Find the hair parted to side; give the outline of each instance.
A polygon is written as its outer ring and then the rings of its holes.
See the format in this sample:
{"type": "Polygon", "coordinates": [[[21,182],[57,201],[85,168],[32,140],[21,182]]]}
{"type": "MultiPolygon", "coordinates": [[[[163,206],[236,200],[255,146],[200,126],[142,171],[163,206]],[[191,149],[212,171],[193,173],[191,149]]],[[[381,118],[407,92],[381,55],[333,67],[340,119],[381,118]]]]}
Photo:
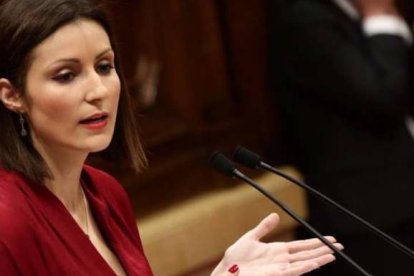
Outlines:
{"type": "MultiPolygon", "coordinates": [[[[94,20],[102,26],[108,34],[116,55],[118,55],[114,39],[107,16],[101,3],[95,0],[0,0],[0,78],[7,78],[23,95],[25,91],[25,80],[28,67],[30,63],[31,53],[35,47],[61,27],[69,23],[82,19],[94,20]]],[[[19,114],[12,112],[0,103],[0,165],[5,169],[15,171],[20,173],[33,182],[42,182],[45,178],[53,177],[43,159],[33,146],[29,137],[25,138],[20,136],[19,114]]],[[[121,80],[122,91],[120,96],[117,119],[113,138],[108,148],[99,153],[102,157],[111,161],[127,160],[137,172],[146,165],[146,158],[139,138],[134,111],[121,69],[118,57],[115,66],[121,80]]]]}

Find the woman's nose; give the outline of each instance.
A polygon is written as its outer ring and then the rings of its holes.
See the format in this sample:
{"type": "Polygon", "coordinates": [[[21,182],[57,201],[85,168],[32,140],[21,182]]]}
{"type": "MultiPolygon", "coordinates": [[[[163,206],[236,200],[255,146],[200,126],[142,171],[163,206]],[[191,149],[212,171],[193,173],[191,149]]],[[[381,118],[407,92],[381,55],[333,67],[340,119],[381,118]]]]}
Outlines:
{"type": "Polygon", "coordinates": [[[103,99],[107,96],[108,90],[106,86],[102,76],[100,76],[95,70],[92,72],[88,73],[88,86],[85,97],[86,101],[91,102],[99,101],[103,99]]]}

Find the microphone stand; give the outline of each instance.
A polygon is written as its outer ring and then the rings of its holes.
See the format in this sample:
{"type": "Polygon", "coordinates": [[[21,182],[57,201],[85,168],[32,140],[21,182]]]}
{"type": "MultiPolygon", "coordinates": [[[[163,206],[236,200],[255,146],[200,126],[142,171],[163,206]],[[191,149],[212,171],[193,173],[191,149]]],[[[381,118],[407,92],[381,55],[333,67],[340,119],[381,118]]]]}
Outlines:
{"type": "Polygon", "coordinates": [[[337,254],[343,258],[347,263],[357,270],[363,275],[368,276],[373,276],[369,273],[354,261],[344,253],[336,248],[335,246],[320,234],[320,233],[304,220],[297,215],[297,214],[281,201],[274,197],[267,191],[254,181],[236,169],[230,160],[229,160],[222,154],[217,152],[212,154],[209,160],[210,165],[222,173],[226,175],[240,179],[249,184],[277,205],[288,214],[296,221],[307,229],[311,233],[332,250],[337,254]]]}
{"type": "Polygon", "coordinates": [[[333,206],[339,210],[352,218],[362,225],[372,233],[384,241],[393,246],[407,255],[414,260],[414,252],[409,248],[396,240],[379,229],[374,226],[339,204],[310,186],[296,179],[277,169],[262,161],[260,156],[253,152],[243,147],[239,147],[235,150],[234,157],[237,161],[246,166],[254,169],[261,168],[271,172],[280,176],[301,187],[313,195],[317,197],[323,201],[333,206]]]}

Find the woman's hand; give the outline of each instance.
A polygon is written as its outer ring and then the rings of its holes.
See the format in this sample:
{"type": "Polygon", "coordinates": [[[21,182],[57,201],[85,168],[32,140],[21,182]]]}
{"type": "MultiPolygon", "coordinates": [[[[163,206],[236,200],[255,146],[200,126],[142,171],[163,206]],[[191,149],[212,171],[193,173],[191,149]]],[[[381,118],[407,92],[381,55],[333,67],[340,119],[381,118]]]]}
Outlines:
{"type": "MultiPolygon", "coordinates": [[[[249,276],[254,275],[258,276],[271,275],[291,276],[298,275],[309,272],[335,260],[331,249],[326,246],[318,239],[314,239],[286,242],[280,242],[264,243],[259,240],[276,228],[279,221],[278,215],[274,213],[268,216],[259,223],[256,227],[245,234],[235,243],[227,249],[223,258],[212,274],[212,276],[236,275],[243,276],[249,276]]],[[[334,237],[325,237],[339,249],[343,249],[343,246],[335,241],[334,237]]]]}

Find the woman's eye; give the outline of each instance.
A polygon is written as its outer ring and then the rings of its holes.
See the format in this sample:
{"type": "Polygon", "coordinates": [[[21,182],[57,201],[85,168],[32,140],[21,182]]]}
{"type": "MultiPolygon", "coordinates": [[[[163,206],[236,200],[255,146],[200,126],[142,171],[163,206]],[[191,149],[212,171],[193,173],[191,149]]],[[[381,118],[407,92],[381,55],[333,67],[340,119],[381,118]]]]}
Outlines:
{"type": "Polygon", "coordinates": [[[114,66],[112,64],[108,63],[102,63],[97,66],[96,70],[99,74],[106,75],[110,74],[112,69],[114,69],[114,66]]]}
{"type": "Polygon", "coordinates": [[[53,76],[53,81],[54,80],[60,83],[68,83],[72,81],[74,79],[75,75],[73,72],[64,72],[59,74],[54,77],[53,76]]]}

